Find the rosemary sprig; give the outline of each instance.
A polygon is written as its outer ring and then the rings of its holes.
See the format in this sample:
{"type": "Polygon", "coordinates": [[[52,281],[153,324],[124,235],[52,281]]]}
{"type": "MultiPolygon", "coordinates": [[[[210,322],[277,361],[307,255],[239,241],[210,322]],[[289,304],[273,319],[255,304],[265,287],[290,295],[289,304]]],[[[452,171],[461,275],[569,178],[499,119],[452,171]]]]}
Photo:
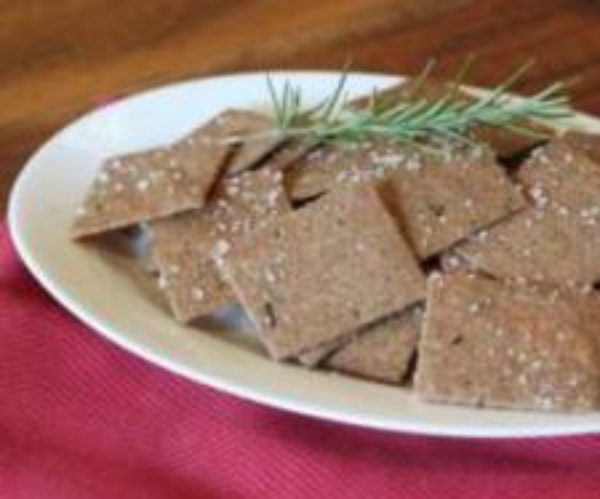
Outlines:
{"type": "MultiPolygon", "coordinates": [[[[348,104],[344,96],[344,89],[348,75],[348,67],[345,68],[333,94],[309,109],[303,107],[301,90],[286,80],[281,93],[277,92],[271,78],[267,79],[274,115],[279,131],[289,136],[304,137],[320,140],[360,141],[379,137],[411,143],[422,143],[432,138],[439,138],[469,144],[473,143],[469,133],[475,127],[482,125],[503,129],[516,134],[539,137],[543,135],[532,123],[552,124],[574,115],[563,82],[553,83],[531,97],[520,99],[512,99],[508,92],[531,67],[531,62],[520,67],[482,98],[457,99],[462,84],[473,61],[469,58],[442,95],[432,99],[425,96],[411,99],[399,99],[395,102],[383,101],[379,93],[374,91],[367,106],[359,108],[348,104]]],[[[418,95],[418,89],[425,83],[433,68],[431,61],[412,83],[413,90],[412,95],[418,95]]]]}

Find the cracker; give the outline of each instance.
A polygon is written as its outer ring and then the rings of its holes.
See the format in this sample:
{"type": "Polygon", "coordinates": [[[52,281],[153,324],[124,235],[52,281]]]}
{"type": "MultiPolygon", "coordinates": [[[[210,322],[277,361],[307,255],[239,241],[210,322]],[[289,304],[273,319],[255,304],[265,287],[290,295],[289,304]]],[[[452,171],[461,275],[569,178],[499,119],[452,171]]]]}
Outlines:
{"type": "Polygon", "coordinates": [[[481,233],[470,241],[457,247],[456,251],[472,265],[498,277],[520,280],[547,282],[560,286],[571,285],[590,285],[600,279],[600,166],[585,155],[562,143],[554,143],[545,147],[535,154],[519,173],[519,179],[526,187],[533,204],[530,208],[488,230],[481,233]]]}
{"type": "Polygon", "coordinates": [[[470,267],[469,262],[462,256],[456,251],[451,249],[445,252],[440,256],[439,261],[439,268],[445,273],[455,272],[456,271],[469,269],[470,267]]]}
{"type": "Polygon", "coordinates": [[[149,225],[153,236],[153,260],[159,269],[161,285],[165,292],[176,319],[184,323],[198,317],[207,315],[222,307],[236,301],[230,289],[222,280],[210,254],[219,242],[231,245],[244,234],[254,229],[258,223],[290,209],[289,203],[283,191],[280,173],[268,171],[245,172],[224,181],[215,198],[205,210],[198,210],[156,221],[149,225]]]}
{"type": "Polygon", "coordinates": [[[380,321],[352,336],[350,340],[337,350],[325,361],[325,365],[335,370],[361,377],[390,383],[399,384],[403,381],[415,352],[421,326],[422,310],[419,306],[412,309],[380,321]]]}
{"type": "Polygon", "coordinates": [[[384,140],[376,140],[354,143],[332,143],[316,149],[296,162],[290,170],[286,177],[286,186],[291,198],[296,201],[300,201],[313,198],[341,185],[345,185],[364,182],[370,182],[385,177],[390,171],[404,167],[417,167],[422,161],[420,155],[412,148],[384,140]]]}
{"type": "Polygon", "coordinates": [[[430,160],[414,168],[401,168],[387,177],[381,187],[382,196],[391,212],[398,220],[408,241],[419,258],[424,259],[437,254],[480,229],[506,217],[524,206],[523,197],[490,155],[483,150],[453,155],[444,160],[430,160]]]}
{"type": "Polygon", "coordinates": [[[428,282],[428,305],[423,332],[419,346],[416,385],[417,394],[425,400],[479,406],[519,409],[582,411],[598,408],[600,391],[600,363],[597,327],[600,316],[599,296],[504,284],[481,276],[459,272],[430,278],[428,282]]]}
{"type": "Polygon", "coordinates": [[[375,320],[401,310],[424,296],[424,278],[413,256],[372,186],[353,189],[340,189],[297,211],[277,218],[235,248],[221,260],[221,265],[237,296],[255,323],[262,339],[271,355],[277,359],[285,359],[332,341],[375,320]]]}
{"type": "Polygon", "coordinates": [[[202,208],[207,203],[207,198],[232,148],[220,142],[219,138],[235,132],[234,121],[230,118],[231,112],[226,112],[218,116],[173,145],[113,158],[106,161],[87,194],[74,222],[72,233],[74,237],[88,236],[148,221],[189,210],[202,208]]]}

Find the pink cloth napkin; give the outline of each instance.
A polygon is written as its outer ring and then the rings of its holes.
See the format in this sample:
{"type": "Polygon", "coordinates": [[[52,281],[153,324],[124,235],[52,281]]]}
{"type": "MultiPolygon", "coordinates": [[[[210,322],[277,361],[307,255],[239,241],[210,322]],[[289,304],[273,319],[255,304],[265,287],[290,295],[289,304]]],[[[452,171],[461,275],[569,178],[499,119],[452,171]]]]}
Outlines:
{"type": "Polygon", "coordinates": [[[261,407],[182,379],[133,356],[111,344],[63,311],[32,279],[18,261],[4,226],[0,226],[0,498],[78,498],[361,498],[533,498],[598,497],[600,493],[600,435],[571,438],[497,441],[435,438],[373,431],[325,422],[261,407]]]}

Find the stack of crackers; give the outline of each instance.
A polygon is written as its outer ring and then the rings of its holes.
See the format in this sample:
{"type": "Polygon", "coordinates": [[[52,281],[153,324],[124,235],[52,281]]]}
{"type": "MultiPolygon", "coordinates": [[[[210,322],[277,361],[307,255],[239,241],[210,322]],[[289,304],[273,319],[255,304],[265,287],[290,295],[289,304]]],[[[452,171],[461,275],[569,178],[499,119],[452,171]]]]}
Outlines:
{"type": "Polygon", "coordinates": [[[248,110],[227,110],[171,145],[109,159],[103,165],[81,205],[72,227],[75,239],[90,239],[134,226],[144,227],[151,237],[150,266],[176,320],[187,324],[234,304],[243,306],[270,358],[314,368],[323,368],[381,382],[411,386],[421,400],[503,408],[570,411],[593,410],[600,406],[600,295],[593,286],[600,280],[600,138],[570,133],[543,144],[508,144],[505,137],[487,133],[481,147],[463,149],[449,146],[434,155],[388,140],[319,144],[284,138],[267,116],[248,110]],[[522,152],[523,147],[531,149],[522,164],[505,167],[499,158],[522,152]]]}

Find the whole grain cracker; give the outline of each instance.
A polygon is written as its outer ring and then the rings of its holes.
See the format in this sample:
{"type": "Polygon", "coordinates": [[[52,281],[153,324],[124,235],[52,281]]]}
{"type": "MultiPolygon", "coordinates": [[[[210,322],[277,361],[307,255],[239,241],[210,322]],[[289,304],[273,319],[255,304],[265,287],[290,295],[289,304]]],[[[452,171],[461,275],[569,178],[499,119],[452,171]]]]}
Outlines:
{"type": "Polygon", "coordinates": [[[398,220],[407,239],[420,259],[425,259],[437,254],[469,236],[479,229],[494,223],[523,208],[525,204],[523,197],[518,189],[509,179],[490,154],[484,149],[455,154],[443,159],[430,159],[416,168],[401,168],[389,174],[381,184],[381,193],[390,211],[398,220]]]}
{"type": "Polygon", "coordinates": [[[403,381],[416,351],[417,342],[420,332],[423,312],[419,306],[382,320],[351,336],[350,340],[343,345],[324,361],[325,366],[346,373],[361,377],[390,383],[399,384],[403,381]]]}
{"type": "Polygon", "coordinates": [[[600,318],[599,296],[506,284],[465,272],[457,272],[447,275],[438,275],[429,279],[425,324],[419,346],[416,385],[417,394],[425,400],[478,406],[520,409],[575,411],[590,410],[598,407],[600,392],[600,352],[598,342],[597,325],[600,318]]]}
{"type": "Polygon", "coordinates": [[[131,154],[107,160],[93,183],[77,213],[72,229],[73,237],[78,238],[103,233],[192,209],[201,208],[206,202],[206,197],[227,157],[228,149],[221,146],[210,146],[197,144],[179,143],[172,147],[167,147],[144,152],[131,154]]]}
{"type": "Polygon", "coordinates": [[[261,337],[271,355],[277,359],[291,358],[322,344],[333,341],[358,328],[377,319],[403,309],[423,297],[424,278],[413,256],[372,186],[338,190],[301,209],[273,220],[231,251],[222,263],[222,267],[236,294],[257,326],[261,337]]]}
{"type": "Polygon", "coordinates": [[[560,286],[577,285],[591,285],[600,278],[600,165],[584,154],[564,143],[555,142],[538,150],[519,172],[518,176],[531,200],[532,207],[493,227],[482,232],[471,240],[457,247],[456,251],[472,265],[498,277],[520,280],[547,282],[560,286]]]}
{"type": "Polygon", "coordinates": [[[397,170],[405,169],[415,170],[420,168],[427,160],[420,151],[411,146],[404,145],[397,142],[385,139],[378,139],[353,143],[349,142],[330,143],[314,150],[293,164],[286,177],[286,186],[291,198],[296,201],[310,199],[343,185],[351,185],[361,183],[371,183],[385,178],[397,170]]]}

